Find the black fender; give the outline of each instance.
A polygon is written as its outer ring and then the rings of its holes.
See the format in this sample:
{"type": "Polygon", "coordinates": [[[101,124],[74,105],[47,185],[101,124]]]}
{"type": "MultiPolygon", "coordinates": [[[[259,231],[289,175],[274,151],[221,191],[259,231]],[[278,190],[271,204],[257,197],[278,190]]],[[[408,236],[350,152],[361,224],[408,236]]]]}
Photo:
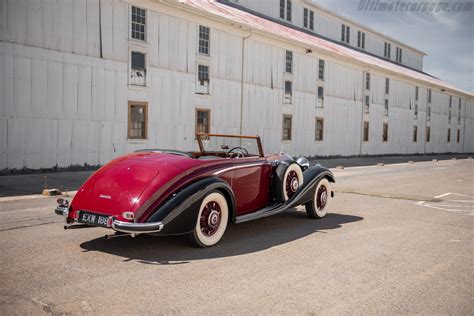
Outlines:
{"type": "Polygon", "coordinates": [[[147,219],[147,222],[162,222],[164,225],[163,229],[157,234],[162,235],[184,234],[191,232],[195,227],[201,203],[205,196],[210,192],[214,190],[218,190],[222,192],[228,202],[229,212],[229,217],[233,222],[235,219],[235,198],[232,190],[226,182],[216,177],[211,177],[199,180],[172,194],[170,198],[165,203],[158,207],[156,211],[147,219]]]}
{"type": "Polygon", "coordinates": [[[303,172],[303,185],[300,186],[291,199],[287,201],[287,206],[288,208],[303,204],[313,200],[315,192],[317,185],[323,178],[327,178],[329,182],[335,183],[335,179],[333,173],[328,169],[320,165],[316,165],[307,169],[303,172]]]}

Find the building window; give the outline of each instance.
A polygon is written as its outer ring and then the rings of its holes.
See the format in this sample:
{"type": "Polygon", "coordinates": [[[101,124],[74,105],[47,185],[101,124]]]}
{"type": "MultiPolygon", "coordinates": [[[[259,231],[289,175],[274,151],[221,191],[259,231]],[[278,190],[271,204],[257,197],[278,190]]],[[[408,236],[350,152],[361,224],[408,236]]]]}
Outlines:
{"type": "Polygon", "coordinates": [[[199,28],[199,52],[200,54],[209,55],[209,50],[210,38],[209,33],[210,35],[210,31],[209,27],[204,26],[200,25],[199,28]]]}
{"type": "Polygon", "coordinates": [[[366,90],[370,90],[370,73],[366,73],[366,77],[365,86],[366,90]]]}
{"type": "Polygon", "coordinates": [[[460,129],[457,129],[457,143],[460,143],[460,129]]]}
{"type": "Polygon", "coordinates": [[[384,57],[390,59],[391,55],[391,44],[386,42],[384,44],[384,57]]]}
{"type": "Polygon", "coordinates": [[[425,138],[426,142],[430,142],[430,127],[426,127],[425,132],[425,138]]]}
{"type": "Polygon", "coordinates": [[[432,99],[432,93],[431,89],[426,90],[428,91],[428,103],[431,103],[432,99]]]}
{"type": "Polygon", "coordinates": [[[402,63],[402,49],[398,47],[396,49],[396,60],[398,63],[402,63]]]}
{"type": "Polygon", "coordinates": [[[385,81],[385,94],[387,94],[388,95],[390,91],[390,82],[389,78],[386,78],[385,81]]]}
{"type": "Polygon", "coordinates": [[[418,105],[416,102],[415,107],[414,115],[415,119],[417,118],[418,110],[418,105]]]}
{"type": "Polygon", "coordinates": [[[364,109],[365,113],[369,113],[370,100],[370,96],[368,95],[366,95],[365,98],[365,105],[364,109]]]}
{"type": "Polygon", "coordinates": [[[210,131],[210,110],[206,109],[196,109],[196,119],[195,132],[198,133],[209,133],[210,131]]]}
{"type": "Polygon", "coordinates": [[[415,101],[418,101],[419,92],[419,88],[417,85],[415,88],[415,101]]]}
{"type": "Polygon", "coordinates": [[[285,17],[287,21],[291,22],[291,17],[292,5],[291,0],[280,0],[280,18],[285,19],[285,17]],[[285,15],[286,12],[286,17],[285,15]]]}
{"type": "Polygon", "coordinates": [[[431,106],[428,106],[427,109],[427,120],[430,121],[431,117],[431,106]]]}
{"type": "Polygon", "coordinates": [[[358,48],[365,49],[365,33],[360,31],[358,31],[357,44],[358,48]]]}
{"type": "Polygon", "coordinates": [[[205,65],[198,65],[198,82],[197,86],[196,93],[201,94],[209,94],[210,79],[209,78],[209,66],[205,65]]]}
{"type": "Polygon", "coordinates": [[[292,100],[292,82],[288,80],[286,81],[285,82],[285,92],[284,99],[285,103],[291,104],[292,100]]]}
{"type": "Polygon", "coordinates": [[[146,21],[146,11],[147,10],[133,6],[131,8],[131,28],[130,26],[131,34],[131,38],[143,41],[145,41],[146,21]]]}
{"type": "Polygon", "coordinates": [[[388,116],[389,104],[389,100],[387,99],[385,99],[384,106],[384,115],[387,116],[388,116]]]}
{"type": "Polygon", "coordinates": [[[320,100],[324,100],[324,88],[322,87],[318,87],[318,99],[320,100]]]}
{"type": "Polygon", "coordinates": [[[323,141],[324,131],[324,119],[322,118],[316,118],[316,122],[315,137],[315,141],[323,141]]]}
{"type": "Polygon", "coordinates": [[[132,51],[131,54],[130,81],[129,79],[130,84],[134,85],[145,86],[146,84],[146,70],[145,55],[144,53],[132,51]]]}
{"type": "Polygon", "coordinates": [[[285,71],[288,73],[292,73],[293,58],[293,54],[292,51],[287,50],[286,53],[285,71]]]}
{"type": "Polygon", "coordinates": [[[368,121],[364,121],[363,136],[363,140],[364,142],[368,142],[369,138],[369,123],[368,121]]]}
{"type": "Polygon", "coordinates": [[[452,106],[452,96],[449,96],[449,108],[453,107],[452,106]]]}
{"type": "Polygon", "coordinates": [[[448,128],[447,133],[447,142],[449,143],[451,140],[451,130],[452,129],[448,128]]]}
{"type": "Polygon", "coordinates": [[[285,115],[287,114],[283,115],[282,128],[282,141],[291,140],[292,121],[292,116],[290,115],[285,115]]]}
{"type": "Polygon", "coordinates": [[[388,140],[388,123],[383,123],[383,142],[387,142],[388,140]]]}
{"type": "Polygon", "coordinates": [[[345,43],[349,44],[350,40],[350,27],[343,24],[342,23],[341,32],[341,41],[345,43]]]}
{"type": "Polygon", "coordinates": [[[147,125],[148,127],[147,121],[148,117],[147,116],[147,103],[139,102],[128,102],[128,139],[147,139],[147,125]]]}
{"type": "Polygon", "coordinates": [[[413,126],[413,142],[417,142],[417,126],[413,126]]]}
{"type": "Polygon", "coordinates": [[[314,29],[314,12],[305,8],[304,9],[303,26],[312,30],[314,29]]]}
{"type": "Polygon", "coordinates": [[[321,59],[320,58],[319,62],[318,79],[324,81],[325,67],[325,61],[321,59]]]}

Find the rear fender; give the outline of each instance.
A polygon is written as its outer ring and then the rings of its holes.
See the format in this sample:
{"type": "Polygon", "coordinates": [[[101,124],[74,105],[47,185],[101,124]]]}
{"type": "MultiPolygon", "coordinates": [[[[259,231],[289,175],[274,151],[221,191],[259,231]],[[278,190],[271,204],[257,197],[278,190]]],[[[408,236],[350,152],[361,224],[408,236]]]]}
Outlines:
{"type": "Polygon", "coordinates": [[[183,189],[172,194],[170,198],[155,211],[145,222],[162,222],[165,228],[158,234],[183,234],[191,232],[195,227],[202,200],[210,191],[217,190],[221,191],[226,198],[229,208],[229,217],[235,222],[235,198],[231,188],[226,182],[218,178],[212,177],[199,180],[187,186],[183,189]]]}

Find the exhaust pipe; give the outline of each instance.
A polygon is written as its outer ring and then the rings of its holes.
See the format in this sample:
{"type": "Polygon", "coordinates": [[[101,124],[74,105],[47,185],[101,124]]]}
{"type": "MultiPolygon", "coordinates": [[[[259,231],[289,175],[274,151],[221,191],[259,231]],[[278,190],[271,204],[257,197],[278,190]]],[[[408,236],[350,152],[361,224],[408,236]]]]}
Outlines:
{"type": "MultiPolygon", "coordinates": [[[[107,240],[108,240],[119,237],[124,237],[131,236],[131,234],[127,233],[114,233],[116,234],[112,234],[106,235],[103,237],[107,240]]],[[[132,237],[134,237],[133,235],[132,237]]]]}

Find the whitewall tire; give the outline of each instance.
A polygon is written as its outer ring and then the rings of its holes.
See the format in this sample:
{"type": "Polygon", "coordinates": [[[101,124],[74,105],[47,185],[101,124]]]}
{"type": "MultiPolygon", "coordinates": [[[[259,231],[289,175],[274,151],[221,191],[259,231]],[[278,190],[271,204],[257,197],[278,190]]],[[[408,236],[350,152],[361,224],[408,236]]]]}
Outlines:
{"type": "Polygon", "coordinates": [[[305,204],[307,215],[311,218],[322,218],[326,216],[328,208],[330,196],[331,196],[331,189],[329,181],[325,178],[320,180],[316,187],[313,200],[305,204]]]}
{"type": "Polygon", "coordinates": [[[223,194],[218,191],[212,191],[202,201],[198,215],[195,228],[191,234],[191,238],[194,244],[199,247],[209,247],[218,243],[221,239],[226,229],[229,217],[229,209],[227,201],[223,194]]]}

